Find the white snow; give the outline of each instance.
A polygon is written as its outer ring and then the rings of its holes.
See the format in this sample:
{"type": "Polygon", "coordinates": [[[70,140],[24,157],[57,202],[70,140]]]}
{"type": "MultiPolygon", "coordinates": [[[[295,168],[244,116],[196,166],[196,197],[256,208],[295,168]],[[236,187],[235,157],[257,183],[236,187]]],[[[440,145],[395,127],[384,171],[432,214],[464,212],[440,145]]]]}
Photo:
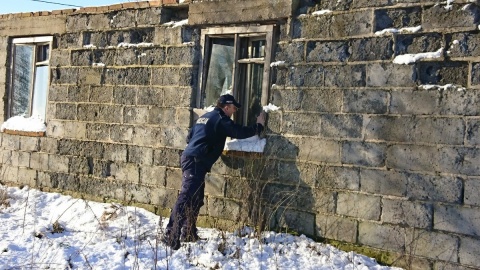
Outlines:
{"type": "Polygon", "coordinates": [[[146,42],[139,43],[133,44],[135,43],[126,43],[122,42],[117,45],[118,48],[125,47],[123,48],[140,47],[151,47],[155,45],[152,43],[144,43],[146,42]]]}
{"type": "Polygon", "coordinates": [[[271,232],[263,232],[259,237],[250,227],[240,227],[234,232],[221,231],[213,229],[199,228],[199,235],[203,239],[195,243],[183,243],[179,250],[173,251],[159,241],[167,220],[143,209],[114,203],[100,203],[78,199],[55,193],[47,193],[26,187],[22,189],[0,185],[0,194],[6,195],[8,199],[0,201],[0,265],[6,269],[193,269],[320,269],[343,269],[384,270],[400,268],[381,266],[374,259],[352,252],[343,252],[329,245],[315,242],[304,236],[296,236],[271,232]]]}
{"type": "Polygon", "coordinates": [[[273,104],[269,103],[268,105],[264,106],[263,107],[263,111],[267,113],[274,111],[276,111],[280,109],[281,108],[273,104]]]}
{"type": "Polygon", "coordinates": [[[46,127],[43,119],[41,119],[37,117],[29,117],[27,118],[23,116],[15,116],[10,118],[1,125],[0,131],[2,132],[6,129],[8,130],[12,130],[32,132],[44,132],[46,131],[46,127]]]}
{"type": "Polygon", "coordinates": [[[414,27],[407,27],[398,29],[394,28],[387,28],[380,31],[375,32],[375,35],[380,36],[387,34],[396,33],[415,33],[421,30],[422,27],[420,26],[416,26],[414,27]]]}
{"type": "Polygon", "coordinates": [[[285,67],[286,65],[285,61],[275,61],[277,62],[272,62],[270,65],[270,67],[285,67]]]}
{"type": "Polygon", "coordinates": [[[420,90],[421,89],[428,90],[436,89],[439,90],[443,90],[443,91],[451,89],[453,90],[462,91],[466,90],[466,88],[460,85],[460,86],[452,84],[438,85],[434,85],[428,84],[426,85],[419,85],[420,90]]]}
{"type": "Polygon", "coordinates": [[[447,0],[446,3],[447,3],[445,7],[444,8],[449,11],[452,10],[453,6],[452,3],[455,1],[453,0],[447,0]]]}
{"type": "Polygon", "coordinates": [[[167,22],[161,25],[165,26],[172,27],[172,28],[181,26],[189,24],[188,23],[188,19],[184,19],[186,20],[176,21],[167,22]]]}
{"type": "Polygon", "coordinates": [[[103,63],[93,63],[92,66],[97,67],[103,67],[106,65],[103,63]]]}
{"type": "Polygon", "coordinates": [[[312,13],[312,15],[317,16],[318,16],[330,13],[333,11],[329,10],[318,10],[320,11],[316,11],[312,13]]]}
{"type": "Polygon", "coordinates": [[[84,45],[83,48],[92,49],[98,48],[94,45],[92,44],[86,44],[88,45],[84,45]]]}
{"type": "Polygon", "coordinates": [[[410,64],[422,59],[427,59],[440,58],[442,54],[444,48],[440,48],[438,51],[434,52],[430,52],[414,54],[409,54],[399,55],[394,58],[393,63],[398,64],[410,64]]]}

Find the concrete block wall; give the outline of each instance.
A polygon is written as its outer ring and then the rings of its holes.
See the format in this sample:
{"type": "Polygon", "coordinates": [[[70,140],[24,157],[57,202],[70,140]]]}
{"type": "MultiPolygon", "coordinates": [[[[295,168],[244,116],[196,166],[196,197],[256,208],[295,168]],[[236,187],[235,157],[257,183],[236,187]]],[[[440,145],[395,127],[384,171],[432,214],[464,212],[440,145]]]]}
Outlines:
{"type": "MultiPolygon", "coordinates": [[[[289,141],[295,146],[286,151],[274,151],[277,158],[293,161],[299,171],[310,170],[309,174],[301,173],[301,181],[309,186],[310,191],[299,196],[310,194],[331,194],[329,205],[315,196],[316,205],[303,204],[295,209],[315,214],[315,235],[392,252],[389,260],[405,268],[460,269],[480,268],[479,262],[470,255],[480,248],[480,209],[476,196],[480,171],[477,122],[480,118],[478,75],[478,25],[479,7],[470,1],[456,1],[450,4],[425,1],[322,1],[312,1],[303,13],[292,19],[291,27],[283,27],[276,50],[275,61],[285,61],[286,66],[273,67],[271,102],[284,109],[278,114],[270,117],[269,123],[275,121],[268,140],[289,141]],[[406,65],[396,64],[392,61],[399,55],[435,52],[444,48],[439,58],[419,60],[406,65]],[[378,33],[387,28],[400,29],[422,26],[419,32],[378,33]]],[[[305,227],[303,220],[282,226],[305,227]]],[[[292,183],[282,183],[278,190],[293,188],[292,183]]]]}
{"type": "Polygon", "coordinates": [[[163,1],[149,1],[75,10],[1,15],[0,24],[4,25],[0,36],[2,72],[0,83],[5,94],[8,90],[7,61],[9,39],[17,36],[40,35],[54,35],[54,42],[51,54],[51,81],[48,98],[46,137],[28,137],[2,133],[2,168],[6,173],[1,182],[23,185],[87,196],[97,200],[116,200],[139,203],[158,211],[169,208],[173,205],[180,183],[179,155],[185,144],[185,139],[190,123],[192,96],[196,88],[198,60],[198,30],[187,27],[174,27],[165,23],[183,19],[181,12],[165,8],[163,1]]]}
{"type": "Polygon", "coordinates": [[[207,196],[199,224],[215,226],[267,222],[266,227],[292,230],[312,236],[341,242],[349,247],[360,246],[382,261],[410,269],[480,269],[475,256],[480,248],[480,199],[477,190],[480,186],[479,136],[480,128],[480,71],[478,18],[480,13],[477,4],[470,1],[447,3],[424,1],[280,1],[276,10],[268,0],[252,3],[221,0],[184,2],[171,8],[169,1],[151,1],[46,13],[3,15],[0,19],[0,90],[8,90],[8,46],[10,37],[51,34],[56,37],[51,60],[51,82],[48,99],[47,136],[38,138],[1,133],[3,182],[65,192],[98,200],[117,200],[136,203],[165,215],[173,204],[180,186],[179,155],[184,147],[185,136],[193,118],[191,111],[197,90],[200,52],[200,28],[275,22],[278,30],[273,61],[284,61],[287,65],[272,67],[269,101],[283,109],[268,116],[267,146],[264,155],[224,155],[215,165],[206,180],[207,196]],[[397,55],[437,52],[442,47],[441,57],[421,60],[405,65],[392,63],[397,55]],[[421,25],[421,31],[375,34],[385,29],[413,28],[421,25]],[[163,24],[169,21],[187,18],[188,12],[189,26],[173,27],[163,24]],[[236,4],[260,13],[237,14],[239,9],[221,8],[236,4]],[[29,25],[24,35],[18,24],[29,25]],[[46,24],[33,24],[39,18],[46,24]]]}

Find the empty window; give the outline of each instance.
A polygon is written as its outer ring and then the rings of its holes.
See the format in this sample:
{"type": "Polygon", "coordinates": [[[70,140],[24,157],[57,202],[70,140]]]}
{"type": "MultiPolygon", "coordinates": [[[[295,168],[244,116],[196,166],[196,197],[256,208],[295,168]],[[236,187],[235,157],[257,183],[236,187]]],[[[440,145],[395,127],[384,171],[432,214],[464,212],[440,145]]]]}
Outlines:
{"type": "Polygon", "coordinates": [[[228,93],[232,94],[242,104],[242,108],[234,115],[235,122],[245,125],[250,125],[256,123],[256,116],[261,112],[262,108],[267,102],[270,77],[269,69],[273,38],[273,26],[254,26],[252,27],[211,28],[202,31],[203,61],[201,72],[201,92],[197,99],[197,107],[203,107],[216,106],[216,101],[219,96],[228,93]]]}
{"type": "Polygon", "coordinates": [[[8,113],[8,117],[23,115],[27,118],[31,116],[45,120],[50,71],[49,64],[50,53],[51,49],[52,37],[34,37],[32,38],[16,38],[12,40],[11,78],[11,86],[9,96],[8,113]]]}

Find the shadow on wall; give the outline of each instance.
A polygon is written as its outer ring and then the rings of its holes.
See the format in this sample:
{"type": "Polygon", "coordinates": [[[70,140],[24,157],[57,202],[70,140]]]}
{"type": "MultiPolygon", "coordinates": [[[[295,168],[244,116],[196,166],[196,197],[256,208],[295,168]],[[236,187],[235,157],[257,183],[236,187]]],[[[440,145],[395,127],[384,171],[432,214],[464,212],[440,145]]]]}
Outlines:
{"type": "Polygon", "coordinates": [[[241,210],[238,219],[242,225],[254,226],[261,231],[266,230],[274,230],[286,232],[297,232],[314,237],[315,219],[313,212],[315,202],[312,193],[312,184],[303,179],[309,174],[308,169],[299,167],[295,160],[298,155],[299,150],[297,146],[286,138],[275,134],[269,134],[265,151],[261,156],[250,157],[229,156],[221,156],[222,160],[229,170],[233,170],[235,177],[227,182],[226,197],[242,200],[241,210]]]}

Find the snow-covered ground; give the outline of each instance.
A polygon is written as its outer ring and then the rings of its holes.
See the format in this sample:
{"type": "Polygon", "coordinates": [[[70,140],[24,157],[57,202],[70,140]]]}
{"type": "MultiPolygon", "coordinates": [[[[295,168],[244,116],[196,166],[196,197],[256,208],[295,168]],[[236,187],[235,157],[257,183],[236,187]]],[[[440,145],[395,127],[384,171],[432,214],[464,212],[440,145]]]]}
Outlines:
{"type": "Polygon", "coordinates": [[[0,186],[0,269],[173,269],[355,269],[399,269],[379,265],[371,258],[351,252],[343,252],[329,245],[315,242],[307,237],[265,232],[258,238],[250,228],[241,228],[235,232],[223,232],[218,230],[200,228],[199,235],[205,239],[194,243],[184,243],[178,251],[172,251],[158,240],[166,224],[164,219],[143,209],[116,204],[91,202],[55,193],[48,193],[26,187],[22,189],[4,186],[0,186]]]}

